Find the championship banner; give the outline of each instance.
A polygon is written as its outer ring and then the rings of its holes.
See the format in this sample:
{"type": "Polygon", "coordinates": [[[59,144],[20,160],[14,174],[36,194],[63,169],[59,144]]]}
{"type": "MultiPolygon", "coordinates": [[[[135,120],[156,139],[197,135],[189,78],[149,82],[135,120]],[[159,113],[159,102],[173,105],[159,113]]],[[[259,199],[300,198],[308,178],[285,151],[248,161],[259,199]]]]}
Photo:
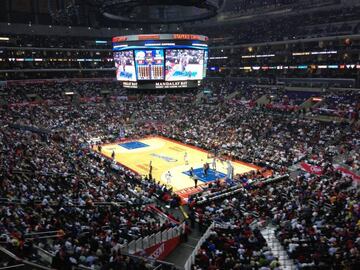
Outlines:
{"type": "Polygon", "coordinates": [[[302,162],[300,165],[303,170],[309,173],[317,175],[321,175],[323,174],[322,169],[322,167],[321,166],[311,165],[305,162],[302,162]]]}
{"type": "Polygon", "coordinates": [[[349,170],[343,167],[338,166],[340,165],[335,165],[333,166],[337,169],[335,170],[341,171],[343,175],[350,177],[355,181],[360,182],[360,176],[349,170]]]}
{"type": "MultiPolygon", "coordinates": [[[[317,175],[323,175],[323,168],[320,166],[315,165],[311,165],[305,162],[302,162],[300,165],[302,170],[303,170],[309,173],[317,175]]],[[[340,165],[335,164],[334,167],[336,171],[340,171],[345,176],[351,177],[354,181],[360,182],[360,176],[351,171],[350,170],[340,166],[340,165]]]]}

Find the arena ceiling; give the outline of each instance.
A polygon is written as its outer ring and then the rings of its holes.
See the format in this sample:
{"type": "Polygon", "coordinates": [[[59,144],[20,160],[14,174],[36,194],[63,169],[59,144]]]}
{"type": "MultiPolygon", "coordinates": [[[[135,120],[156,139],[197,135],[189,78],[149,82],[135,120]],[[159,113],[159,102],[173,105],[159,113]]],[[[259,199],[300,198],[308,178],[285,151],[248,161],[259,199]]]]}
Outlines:
{"type": "Polygon", "coordinates": [[[197,21],[205,21],[210,18],[222,16],[224,19],[224,14],[240,16],[247,16],[256,13],[256,17],[263,12],[270,9],[278,9],[291,7],[293,11],[312,6],[317,7],[327,5],[332,5],[339,2],[338,0],[227,0],[1,0],[2,6],[0,10],[0,22],[63,25],[101,27],[118,27],[127,24],[140,24],[144,25],[157,24],[178,24],[197,21]]]}
{"type": "Polygon", "coordinates": [[[123,22],[144,23],[160,24],[173,23],[179,23],[195,21],[208,19],[216,16],[224,5],[225,0],[87,0],[86,2],[97,7],[103,16],[109,19],[123,22]]]}

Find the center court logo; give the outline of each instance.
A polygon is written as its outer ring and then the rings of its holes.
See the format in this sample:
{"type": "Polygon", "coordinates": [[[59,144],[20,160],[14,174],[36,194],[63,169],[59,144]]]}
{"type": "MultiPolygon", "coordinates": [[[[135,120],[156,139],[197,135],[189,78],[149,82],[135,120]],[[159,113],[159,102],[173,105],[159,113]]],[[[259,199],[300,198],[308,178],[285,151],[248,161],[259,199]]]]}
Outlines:
{"type": "Polygon", "coordinates": [[[165,160],[167,162],[177,162],[178,160],[174,158],[159,154],[153,153],[152,152],[151,156],[159,158],[165,160]]]}

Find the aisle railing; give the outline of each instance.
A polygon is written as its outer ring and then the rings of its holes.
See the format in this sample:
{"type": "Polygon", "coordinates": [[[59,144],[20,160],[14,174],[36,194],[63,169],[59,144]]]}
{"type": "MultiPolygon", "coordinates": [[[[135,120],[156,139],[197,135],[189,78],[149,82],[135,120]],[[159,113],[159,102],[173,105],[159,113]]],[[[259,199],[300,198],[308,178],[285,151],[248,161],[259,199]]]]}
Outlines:
{"type": "Polygon", "coordinates": [[[176,237],[180,237],[185,231],[185,223],[183,223],[177,226],[145,237],[134,240],[128,243],[123,244],[123,245],[120,250],[121,250],[122,254],[126,253],[131,255],[142,251],[146,249],[156,245],[167,241],[172,239],[176,237]]]}
{"type": "Polygon", "coordinates": [[[34,269],[51,270],[55,270],[55,269],[48,267],[20,258],[4,247],[2,246],[0,246],[0,256],[6,257],[15,262],[17,262],[14,264],[6,267],[0,268],[1,269],[34,269]]]}
{"type": "Polygon", "coordinates": [[[197,254],[201,246],[209,236],[212,230],[215,226],[215,222],[213,222],[208,228],[201,238],[199,240],[193,251],[187,260],[184,266],[184,269],[187,270],[191,270],[191,266],[193,265],[195,261],[195,257],[197,254]]]}

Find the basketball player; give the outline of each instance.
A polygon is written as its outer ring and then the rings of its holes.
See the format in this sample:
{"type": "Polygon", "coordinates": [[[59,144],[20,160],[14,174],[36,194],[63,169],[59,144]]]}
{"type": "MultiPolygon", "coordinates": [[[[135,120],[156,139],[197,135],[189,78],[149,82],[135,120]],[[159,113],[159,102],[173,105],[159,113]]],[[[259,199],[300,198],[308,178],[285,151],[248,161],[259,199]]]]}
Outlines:
{"type": "Polygon", "coordinates": [[[216,170],[216,158],[214,155],[212,163],[212,168],[215,172],[216,170]]]}
{"type": "Polygon", "coordinates": [[[120,71],[125,72],[126,70],[126,64],[127,60],[126,56],[121,56],[120,60],[120,64],[122,68],[120,71]]]}
{"type": "Polygon", "coordinates": [[[182,72],[186,71],[186,68],[189,63],[189,57],[187,53],[185,52],[184,54],[180,56],[180,61],[179,61],[181,69],[182,72]]]}
{"type": "Polygon", "coordinates": [[[227,162],[227,177],[230,181],[231,180],[233,179],[233,175],[234,169],[229,159],[227,162]]]}
{"type": "Polygon", "coordinates": [[[189,174],[190,178],[194,177],[194,173],[193,168],[192,166],[189,171],[189,174]]]}
{"type": "Polygon", "coordinates": [[[152,169],[153,169],[152,165],[152,161],[150,161],[149,168],[149,180],[152,180],[152,169]]]}
{"type": "Polygon", "coordinates": [[[170,172],[171,171],[168,171],[165,176],[166,180],[168,185],[171,184],[171,180],[172,176],[170,172]]]}
{"type": "Polygon", "coordinates": [[[189,164],[187,152],[185,152],[184,155],[184,161],[185,165],[188,165],[189,164]]]}
{"type": "Polygon", "coordinates": [[[208,175],[209,168],[209,164],[207,162],[203,165],[203,169],[204,177],[207,177],[208,175]]]}

